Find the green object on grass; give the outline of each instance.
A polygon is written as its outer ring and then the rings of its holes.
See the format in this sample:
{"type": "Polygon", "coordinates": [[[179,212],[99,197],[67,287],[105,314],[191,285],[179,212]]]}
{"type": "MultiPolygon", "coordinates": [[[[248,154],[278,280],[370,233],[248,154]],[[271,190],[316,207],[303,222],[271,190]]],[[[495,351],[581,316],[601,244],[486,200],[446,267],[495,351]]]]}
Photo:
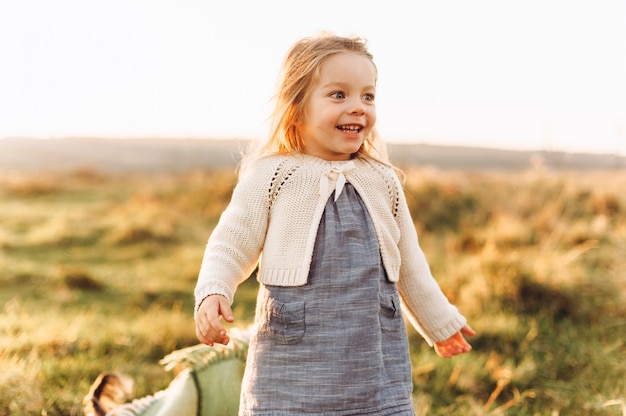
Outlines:
{"type": "Polygon", "coordinates": [[[224,416],[237,415],[238,411],[241,386],[248,346],[247,340],[232,338],[228,346],[217,344],[213,347],[201,344],[172,352],[160,361],[166,370],[174,370],[177,375],[167,388],[152,395],[134,400],[107,411],[106,415],[125,416],[141,415],[146,416],[163,416],[167,415],[186,416],[224,416]]]}

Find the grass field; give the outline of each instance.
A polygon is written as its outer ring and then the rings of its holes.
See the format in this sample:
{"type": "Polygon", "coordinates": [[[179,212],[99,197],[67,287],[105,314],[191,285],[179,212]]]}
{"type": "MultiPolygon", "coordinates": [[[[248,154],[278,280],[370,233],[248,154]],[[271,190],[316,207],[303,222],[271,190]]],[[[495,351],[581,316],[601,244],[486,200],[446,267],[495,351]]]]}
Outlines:
{"type": "MultiPolygon", "coordinates": [[[[518,172],[445,171],[405,168],[407,196],[424,250],[445,293],[467,316],[478,334],[472,341],[474,352],[448,360],[440,359],[415,332],[410,332],[417,415],[625,415],[626,409],[626,170],[553,172],[540,167],[518,172]]],[[[0,174],[0,415],[82,415],[82,399],[100,371],[118,370],[135,378],[137,398],[163,389],[173,377],[158,365],[159,359],[175,349],[196,344],[192,316],[192,293],[206,240],[230,196],[236,177],[228,170],[161,174],[105,175],[85,168],[69,173],[0,174]]],[[[239,290],[234,308],[238,326],[244,327],[252,320],[256,283],[250,278],[239,290]]]]}

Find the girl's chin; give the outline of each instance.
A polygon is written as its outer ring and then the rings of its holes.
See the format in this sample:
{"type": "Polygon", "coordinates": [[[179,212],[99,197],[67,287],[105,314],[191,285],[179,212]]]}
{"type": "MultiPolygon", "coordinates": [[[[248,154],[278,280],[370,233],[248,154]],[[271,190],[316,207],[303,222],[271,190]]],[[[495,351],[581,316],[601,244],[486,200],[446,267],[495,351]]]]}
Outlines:
{"type": "Polygon", "coordinates": [[[350,160],[353,154],[357,153],[363,144],[363,140],[358,139],[356,140],[348,140],[334,146],[330,146],[323,149],[320,148],[316,149],[309,149],[309,152],[305,147],[304,153],[306,153],[330,161],[335,161],[350,160]]]}

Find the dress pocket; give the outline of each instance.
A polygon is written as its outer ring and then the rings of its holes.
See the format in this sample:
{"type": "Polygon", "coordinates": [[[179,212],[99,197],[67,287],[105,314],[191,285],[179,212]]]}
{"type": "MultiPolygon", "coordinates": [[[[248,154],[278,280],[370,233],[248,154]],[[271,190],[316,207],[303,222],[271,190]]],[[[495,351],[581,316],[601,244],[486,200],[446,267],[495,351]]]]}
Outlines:
{"type": "Polygon", "coordinates": [[[305,302],[292,302],[284,303],[271,298],[267,302],[265,310],[266,318],[264,325],[267,333],[276,343],[288,345],[300,343],[305,333],[305,302]]]}
{"type": "Polygon", "coordinates": [[[382,294],[379,296],[380,302],[380,314],[379,314],[381,329],[383,333],[397,332],[401,330],[402,324],[402,316],[400,304],[400,299],[398,293],[392,294],[382,294]]]}

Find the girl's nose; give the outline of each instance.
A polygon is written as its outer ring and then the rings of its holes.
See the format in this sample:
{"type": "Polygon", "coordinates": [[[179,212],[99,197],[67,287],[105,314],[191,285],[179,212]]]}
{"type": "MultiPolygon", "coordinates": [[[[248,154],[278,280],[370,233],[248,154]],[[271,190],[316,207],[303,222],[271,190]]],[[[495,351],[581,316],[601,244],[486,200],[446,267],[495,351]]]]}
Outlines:
{"type": "Polygon", "coordinates": [[[365,112],[365,107],[363,103],[359,100],[351,103],[349,113],[353,115],[363,115],[365,112]]]}

